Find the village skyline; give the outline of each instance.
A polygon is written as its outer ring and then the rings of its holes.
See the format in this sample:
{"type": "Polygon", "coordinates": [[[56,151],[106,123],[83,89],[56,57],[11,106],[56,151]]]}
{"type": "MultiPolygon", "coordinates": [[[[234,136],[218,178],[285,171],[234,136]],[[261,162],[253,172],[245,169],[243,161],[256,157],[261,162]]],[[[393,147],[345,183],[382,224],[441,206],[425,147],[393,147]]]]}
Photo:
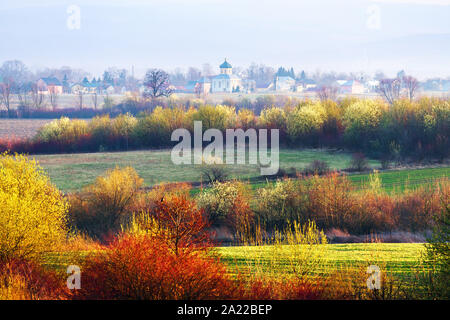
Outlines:
{"type": "Polygon", "coordinates": [[[0,22],[6,41],[2,45],[6,50],[0,50],[0,61],[19,59],[35,71],[46,67],[57,68],[65,65],[86,70],[98,77],[109,65],[130,70],[133,65],[136,77],[143,77],[149,67],[161,68],[170,72],[178,68],[199,67],[208,62],[219,73],[218,66],[226,56],[233,61],[233,65],[244,68],[252,63],[265,64],[274,67],[287,66],[310,73],[318,71],[357,72],[363,70],[370,74],[381,70],[392,78],[401,69],[421,80],[433,77],[449,77],[450,71],[444,52],[450,51],[450,2],[445,0],[423,1],[414,0],[340,1],[321,0],[317,1],[245,1],[197,0],[187,3],[179,0],[161,1],[81,1],[22,1],[18,3],[5,2],[0,5],[0,22]]]}

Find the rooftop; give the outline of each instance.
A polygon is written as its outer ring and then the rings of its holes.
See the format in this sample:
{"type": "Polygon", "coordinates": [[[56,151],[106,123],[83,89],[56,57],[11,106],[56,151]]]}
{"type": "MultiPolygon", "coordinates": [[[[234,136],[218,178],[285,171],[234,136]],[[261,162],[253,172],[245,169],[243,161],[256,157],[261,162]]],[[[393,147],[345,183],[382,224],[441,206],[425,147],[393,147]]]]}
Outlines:
{"type": "Polygon", "coordinates": [[[231,64],[229,64],[226,60],[225,58],[225,60],[220,66],[220,68],[232,68],[231,64]]]}

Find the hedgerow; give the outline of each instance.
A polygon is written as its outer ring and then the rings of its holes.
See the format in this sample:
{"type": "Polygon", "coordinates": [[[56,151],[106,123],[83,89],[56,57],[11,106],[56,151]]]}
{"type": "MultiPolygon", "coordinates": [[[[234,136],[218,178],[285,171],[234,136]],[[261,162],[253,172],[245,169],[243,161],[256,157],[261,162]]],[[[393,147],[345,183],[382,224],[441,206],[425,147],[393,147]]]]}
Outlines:
{"type": "Polygon", "coordinates": [[[169,147],[175,144],[170,140],[172,131],[178,128],[184,128],[193,131],[193,121],[202,121],[203,129],[215,128],[223,131],[229,128],[280,129],[280,143],[291,146],[334,147],[345,148],[389,160],[397,160],[401,157],[409,157],[420,159],[427,157],[434,157],[441,160],[448,157],[450,148],[449,132],[450,124],[450,100],[431,98],[422,98],[416,101],[398,100],[391,106],[380,100],[345,99],[337,103],[330,101],[315,102],[309,101],[298,102],[286,101],[284,107],[268,105],[261,111],[259,117],[252,109],[242,109],[236,110],[234,106],[199,104],[196,108],[191,106],[155,107],[151,111],[141,112],[136,116],[126,114],[111,118],[107,115],[97,116],[89,123],[79,120],[70,120],[62,118],[44,126],[33,139],[23,140],[0,140],[0,151],[8,150],[12,151],[34,153],[79,152],[169,147]]]}

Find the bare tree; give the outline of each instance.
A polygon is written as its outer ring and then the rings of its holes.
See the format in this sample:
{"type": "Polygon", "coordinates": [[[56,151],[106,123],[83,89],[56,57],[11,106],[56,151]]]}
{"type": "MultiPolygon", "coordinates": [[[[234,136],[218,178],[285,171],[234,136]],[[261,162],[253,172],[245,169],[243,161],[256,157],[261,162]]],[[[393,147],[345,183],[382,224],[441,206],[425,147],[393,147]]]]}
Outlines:
{"type": "Polygon", "coordinates": [[[81,111],[83,108],[83,103],[84,91],[80,89],[80,91],[79,89],[77,93],[78,101],[78,106],[81,111]]]}
{"type": "Polygon", "coordinates": [[[394,79],[384,79],[380,80],[379,87],[378,85],[377,91],[385,98],[388,103],[392,105],[400,96],[401,83],[400,79],[396,78],[394,79]]]}
{"type": "Polygon", "coordinates": [[[11,99],[11,94],[13,83],[10,79],[4,79],[0,84],[1,104],[5,105],[6,108],[8,112],[9,115],[11,111],[11,103],[10,105],[11,99]]]}
{"type": "Polygon", "coordinates": [[[29,108],[31,103],[30,98],[30,93],[32,89],[32,83],[28,82],[25,82],[18,85],[17,90],[17,95],[19,103],[19,106],[24,107],[22,108],[27,109],[29,108]]]}
{"type": "Polygon", "coordinates": [[[200,79],[202,74],[200,70],[197,68],[193,67],[189,67],[187,73],[187,80],[190,81],[196,81],[200,79]]]}
{"type": "Polygon", "coordinates": [[[416,93],[419,87],[419,83],[417,79],[411,76],[404,76],[402,80],[408,96],[411,102],[413,100],[416,93]]]}
{"type": "Polygon", "coordinates": [[[145,76],[144,83],[147,89],[144,93],[144,97],[149,97],[153,100],[160,97],[167,97],[171,95],[173,91],[170,87],[169,75],[164,71],[160,69],[151,69],[147,71],[145,76]]]}
{"type": "Polygon", "coordinates": [[[321,86],[316,93],[318,98],[322,101],[331,100],[336,100],[337,96],[338,89],[336,87],[332,86],[321,86]]]}
{"type": "Polygon", "coordinates": [[[56,109],[58,105],[58,102],[59,94],[55,88],[51,88],[48,90],[50,103],[51,105],[53,110],[57,110],[56,109]]]}
{"type": "Polygon", "coordinates": [[[258,88],[263,87],[267,87],[272,82],[274,77],[275,71],[273,68],[263,65],[264,64],[259,65],[252,63],[244,72],[247,78],[251,80],[255,80],[257,89],[258,88]]]}
{"type": "Polygon", "coordinates": [[[93,94],[91,96],[92,101],[94,108],[94,110],[97,110],[98,102],[98,96],[97,92],[93,92],[93,94]]]}
{"type": "Polygon", "coordinates": [[[24,63],[18,60],[10,60],[4,62],[0,68],[0,78],[3,80],[0,84],[0,100],[1,104],[4,104],[9,114],[11,114],[11,94],[17,92],[18,84],[26,82],[30,77],[30,73],[24,63]]]}
{"type": "Polygon", "coordinates": [[[33,84],[31,88],[31,98],[32,96],[33,105],[35,109],[39,109],[43,106],[45,101],[45,97],[41,88],[38,84],[33,84]]]}

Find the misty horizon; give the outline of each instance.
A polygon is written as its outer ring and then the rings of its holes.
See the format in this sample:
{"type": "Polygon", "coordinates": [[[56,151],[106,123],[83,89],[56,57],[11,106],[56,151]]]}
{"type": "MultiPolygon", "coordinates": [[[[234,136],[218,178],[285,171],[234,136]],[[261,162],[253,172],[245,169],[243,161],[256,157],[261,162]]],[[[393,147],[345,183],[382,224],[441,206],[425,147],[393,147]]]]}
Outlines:
{"type": "Polygon", "coordinates": [[[158,1],[130,1],[125,4],[119,1],[42,1],[38,4],[26,0],[16,3],[0,3],[2,46],[0,61],[17,59],[22,61],[33,71],[64,66],[83,69],[95,76],[101,75],[105,69],[112,66],[130,70],[134,67],[136,77],[142,77],[147,69],[156,67],[171,71],[181,67],[185,72],[191,66],[201,68],[204,63],[209,63],[215,72],[225,57],[235,66],[245,68],[254,63],[267,65],[276,69],[281,66],[309,73],[322,72],[362,72],[372,75],[379,70],[393,77],[400,69],[421,79],[450,76],[450,66],[447,62],[445,54],[450,48],[450,1],[389,0],[367,1],[346,0],[338,3],[328,0],[297,3],[282,1],[275,3],[268,1],[211,1],[197,0],[186,3],[180,0],[158,1]],[[67,8],[74,4],[80,11],[80,29],[68,29],[67,21],[71,15],[67,8]]]}

